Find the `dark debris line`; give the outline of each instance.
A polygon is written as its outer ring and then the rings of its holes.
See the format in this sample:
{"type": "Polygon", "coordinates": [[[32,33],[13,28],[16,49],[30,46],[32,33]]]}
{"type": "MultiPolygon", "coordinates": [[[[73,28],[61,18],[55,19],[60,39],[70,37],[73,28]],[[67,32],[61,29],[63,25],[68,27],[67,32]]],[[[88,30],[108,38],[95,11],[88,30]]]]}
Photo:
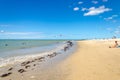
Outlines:
{"type": "MultiPolygon", "coordinates": [[[[45,57],[39,57],[40,58],[36,58],[32,60],[26,61],[21,63],[21,66],[24,66],[26,68],[24,69],[19,69],[18,71],[19,73],[23,73],[27,71],[25,69],[27,69],[31,67],[30,63],[32,63],[36,61],[41,62],[45,60],[45,57]]],[[[67,41],[66,44],[67,44],[63,49],[65,52],[71,47],[73,46],[73,42],[69,41],[67,41]]],[[[45,56],[51,58],[56,56],[60,53],[55,52],[51,53],[53,54],[47,54],[49,55],[45,56]]],[[[11,72],[7,72],[9,73],[2,74],[0,77],[3,78],[11,75],[13,73],[11,72]]],[[[12,67],[8,69],[8,71],[12,71],[13,69],[13,67],[12,67]]],[[[33,64],[33,66],[36,66],[36,64],[33,64]]],[[[11,80],[11,79],[10,78],[10,80],[11,80]]]]}

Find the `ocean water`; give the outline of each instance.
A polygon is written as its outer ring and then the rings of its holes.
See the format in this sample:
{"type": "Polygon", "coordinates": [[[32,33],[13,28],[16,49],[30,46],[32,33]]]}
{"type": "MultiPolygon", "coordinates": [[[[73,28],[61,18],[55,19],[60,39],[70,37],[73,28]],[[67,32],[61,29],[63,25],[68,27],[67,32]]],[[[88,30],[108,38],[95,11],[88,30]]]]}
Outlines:
{"type": "Polygon", "coordinates": [[[5,39],[7,40],[0,40],[0,52],[11,51],[11,50],[22,49],[29,48],[36,47],[40,46],[38,47],[43,46],[45,46],[57,43],[62,42],[61,40],[11,40],[5,39]]]}
{"type": "Polygon", "coordinates": [[[40,56],[42,56],[55,52],[62,52],[60,51],[64,49],[63,48],[68,44],[64,43],[67,41],[65,40],[29,40],[31,39],[27,40],[11,40],[8,39],[4,40],[0,40],[0,67],[3,66],[8,65],[6,64],[11,64],[17,62],[23,61],[28,59],[33,58],[40,56]]]}

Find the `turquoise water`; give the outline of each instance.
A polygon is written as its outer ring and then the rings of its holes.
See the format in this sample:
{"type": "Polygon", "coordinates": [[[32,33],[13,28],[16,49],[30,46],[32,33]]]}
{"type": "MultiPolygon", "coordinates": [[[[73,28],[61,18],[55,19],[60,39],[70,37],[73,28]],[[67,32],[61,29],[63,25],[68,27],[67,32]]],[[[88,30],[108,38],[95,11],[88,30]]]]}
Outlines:
{"type": "MultiPolygon", "coordinates": [[[[64,51],[64,47],[67,46],[66,40],[29,40],[31,39],[27,40],[11,40],[8,39],[4,40],[0,40],[0,67],[4,66],[8,64],[12,64],[18,62],[24,61],[28,59],[34,58],[39,56],[43,56],[54,53],[54,52],[63,53],[67,53],[64,51]]],[[[74,47],[73,50],[75,49],[74,47]]]]}
{"type": "Polygon", "coordinates": [[[0,40],[0,52],[10,51],[20,49],[30,48],[37,47],[41,47],[39,46],[43,47],[41,46],[46,46],[54,44],[56,44],[63,41],[64,40],[12,40],[6,39],[4,40],[0,40]]]}

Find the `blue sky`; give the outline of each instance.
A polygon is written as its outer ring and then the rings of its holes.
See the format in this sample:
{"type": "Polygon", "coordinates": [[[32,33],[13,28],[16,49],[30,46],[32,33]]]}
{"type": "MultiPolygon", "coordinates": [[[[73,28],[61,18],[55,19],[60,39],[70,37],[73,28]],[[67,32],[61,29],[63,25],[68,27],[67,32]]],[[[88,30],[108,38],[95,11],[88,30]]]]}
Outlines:
{"type": "Polygon", "coordinates": [[[0,0],[0,39],[82,39],[101,38],[110,38],[115,35],[115,36],[120,37],[120,8],[119,1],[111,0],[0,0]]]}

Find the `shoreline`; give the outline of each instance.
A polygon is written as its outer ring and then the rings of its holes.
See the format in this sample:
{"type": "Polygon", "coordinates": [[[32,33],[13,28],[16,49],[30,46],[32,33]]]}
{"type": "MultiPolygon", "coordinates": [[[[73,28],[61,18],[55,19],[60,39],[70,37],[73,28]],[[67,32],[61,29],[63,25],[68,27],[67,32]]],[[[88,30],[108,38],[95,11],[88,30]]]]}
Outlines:
{"type": "MultiPolygon", "coordinates": [[[[44,57],[49,54],[51,54],[55,52],[60,53],[64,53],[64,47],[67,46],[67,40],[66,42],[62,42],[53,46],[54,45],[50,46],[44,46],[36,49],[35,47],[35,49],[33,48],[19,50],[10,52],[11,53],[13,54],[18,53],[20,54],[21,52],[21,56],[14,56],[6,58],[1,58],[0,65],[0,67],[4,66],[8,64],[13,64],[19,62],[25,61],[31,59],[33,59],[39,57],[44,57]],[[45,52],[45,47],[46,48],[49,48],[47,49],[46,50],[45,52]],[[44,51],[42,51],[43,48],[44,51]],[[25,55],[22,54],[26,53],[25,54],[25,55]]],[[[8,51],[7,53],[9,53],[8,51]]]]}
{"type": "MultiPolygon", "coordinates": [[[[115,39],[113,40],[93,40],[77,41],[77,45],[76,51],[68,55],[69,54],[61,54],[55,57],[54,57],[47,59],[41,63],[36,62],[36,63],[35,67],[28,68],[26,72],[20,73],[16,72],[20,67],[19,65],[16,70],[13,69],[14,74],[11,74],[11,75],[4,78],[1,78],[1,80],[10,80],[8,79],[15,80],[17,77],[17,80],[41,80],[39,79],[44,80],[119,80],[120,78],[120,63],[119,65],[120,59],[120,48],[112,48],[112,49],[107,46],[114,44],[115,39]]],[[[118,41],[120,45],[120,40],[118,40],[118,41]]],[[[34,67],[34,64],[30,64],[33,65],[34,67]]],[[[22,71],[24,70],[19,70],[22,71]]]]}
{"type": "Polygon", "coordinates": [[[66,41],[66,43],[63,47],[62,45],[60,50],[53,51],[50,53],[42,54],[44,55],[40,56],[39,55],[34,57],[21,62],[19,62],[6,66],[1,67],[0,74],[0,79],[4,79],[2,80],[10,78],[12,79],[10,75],[16,74],[20,73],[21,74],[25,74],[23,73],[29,72],[35,69],[44,69],[45,67],[49,68],[47,67],[50,66],[48,67],[53,66],[53,62],[55,64],[59,64],[57,63],[63,60],[71,54],[74,50],[73,48],[77,45],[73,44],[73,41],[71,46],[68,41],[67,43],[66,41]],[[39,66],[39,68],[34,68],[37,66],[39,66]],[[60,51],[64,51],[64,53],[62,52],[60,51]],[[66,48],[67,46],[67,50],[66,48]],[[30,69],[32,70],[29,70],[30,69]]]}

